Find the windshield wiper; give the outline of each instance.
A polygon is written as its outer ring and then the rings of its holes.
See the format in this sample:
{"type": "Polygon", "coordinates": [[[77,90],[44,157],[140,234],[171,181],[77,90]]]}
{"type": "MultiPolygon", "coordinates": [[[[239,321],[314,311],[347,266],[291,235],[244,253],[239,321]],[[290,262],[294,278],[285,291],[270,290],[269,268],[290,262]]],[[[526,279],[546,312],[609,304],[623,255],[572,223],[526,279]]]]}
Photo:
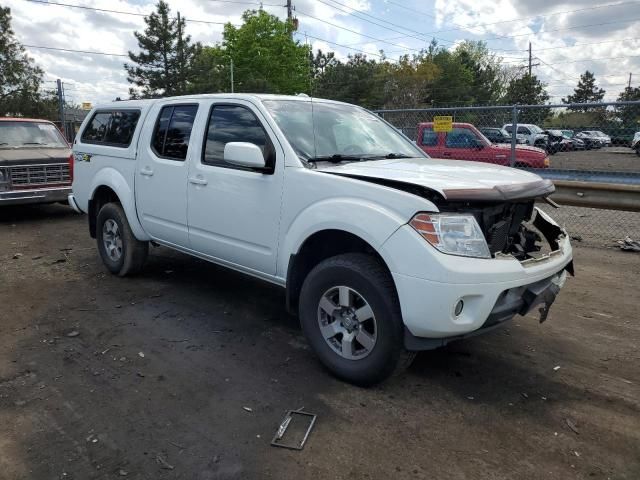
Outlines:
{"type": "Polygon", "coordinates": [[[47,145],[46,143],[38,142],[24,142],[23,145],[47,145]]]}
{"type": "Polygon", "coordinates": [[[365,158],[366,160],[383,159],[396,159],[409,158],[413,158],[412,156],[400,153],[396,153],[392,152],[387,154],[374,155],[370,155],[365,158]]]}
{"type": "Polygon", "coordinates": [[[335,155],[313,157],[305,160],[308,162],[313,163],[321,161],[325,161],[333,163],[339,163],[345,161],[358,161],[362,160],[362,155],[351,155],[333,154],[335,155]]]}
{"type": "Polygon", "coordinates": [[[10,145],[6,142],[0,142],[0,145],[10,145]]]}

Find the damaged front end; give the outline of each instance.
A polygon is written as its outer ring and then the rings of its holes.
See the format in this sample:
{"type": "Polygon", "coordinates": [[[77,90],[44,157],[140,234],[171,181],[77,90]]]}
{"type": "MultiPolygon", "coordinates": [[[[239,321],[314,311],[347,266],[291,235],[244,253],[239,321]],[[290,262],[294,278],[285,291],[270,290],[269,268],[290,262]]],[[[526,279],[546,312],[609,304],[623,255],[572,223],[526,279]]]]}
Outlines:
{"type": "MultiPolygon", "coordinates": [[[[524,268],[541,264],[563,255],[563,246],[567,237],[567,232],[559,226],[542,210],[534,205],[537,200],[544,200],[553,190],[552,186],[542,197],[524,198],[506,198],[502,201],[489,200],[495,193],[483,197],[478,191],[473,200],[455,200],[457,192],[446,200],[439,202],[438,207],[441,211],[471,214],[475,217],[484,235],[492,257],[498,259],[517,259],[524,268]]],[[[526,315],[538,307],[541,323],[546,320],[551,306],[566,280],[567,273],[574,275],[573,261],[569,261],[562,270],[542,280],[523,286],[504,291],[499,297],[493,310],[482,328],[487,328],[512,318],[514,314],[526,315]]],[[[545,190],[537,189],[538,193],[545,190]]]]}

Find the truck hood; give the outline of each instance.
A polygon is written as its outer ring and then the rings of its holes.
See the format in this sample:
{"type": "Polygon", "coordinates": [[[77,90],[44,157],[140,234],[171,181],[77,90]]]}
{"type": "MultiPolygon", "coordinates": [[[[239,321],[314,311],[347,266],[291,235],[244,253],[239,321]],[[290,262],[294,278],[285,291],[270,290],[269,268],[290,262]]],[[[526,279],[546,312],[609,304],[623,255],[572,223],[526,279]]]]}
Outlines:
{"type": "MultiPolygon", "coordinates": [[[[547,156],[546,152],[542,149],[535,147],[524,145],[516,145],[516,150],[518,154],[531,157],[539,157],[543,158],[547,156]]],[[[495,144],[493,146],[503,150],[511,150],[511,144],[495,144]]]]}
{"type": "Polygon", "coordinates": [[[62,163],[67,162],[71,154],[71,150],[67,148],[0,148],[0,166],[20,165],[31,164],[58,163],[62,163]]]}
{"type": "Polygon", "coordinates": [[[381,180],[390,184],[397,183],[420,186],[436,192],[447,200],[465,200],[498,201],[535,198],[553,193],[554,187],[551,181],[542,179],[537,175],[518,169],[476,162],[444,160],[429,158],[410,158],[356,162],[339,165],[318,164],[317,171],[374,181],[381,180]]]}

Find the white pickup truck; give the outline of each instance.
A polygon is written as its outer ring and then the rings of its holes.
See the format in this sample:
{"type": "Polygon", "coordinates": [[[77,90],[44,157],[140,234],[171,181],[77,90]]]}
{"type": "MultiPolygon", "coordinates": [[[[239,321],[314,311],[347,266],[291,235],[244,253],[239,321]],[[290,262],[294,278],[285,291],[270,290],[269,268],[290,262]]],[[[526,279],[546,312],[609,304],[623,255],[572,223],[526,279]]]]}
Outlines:
{"type": "Polygon", "coordinates": [[[573,273],[572,252],[567,233],[533,204],[553,192],[553,184],[535,175],[512,168],[469,162],[432,159],[381,118],[357,106],[306,97],[220,94],[113,103],[94,108],[84,122],[73,146],[75,176],[69,202],[76,210],[88,214],[89,231],[108,270],[122,277],[142,269],[150,243],[166,246],[286,287],[287,308],[298,314],[307,339],[322,363],[338,377],[360,385],[375,384],[388,376],[415,351],[435,348],[451,341],[486,331],[538,306],[543,321],[568,273],[573,273]]]}

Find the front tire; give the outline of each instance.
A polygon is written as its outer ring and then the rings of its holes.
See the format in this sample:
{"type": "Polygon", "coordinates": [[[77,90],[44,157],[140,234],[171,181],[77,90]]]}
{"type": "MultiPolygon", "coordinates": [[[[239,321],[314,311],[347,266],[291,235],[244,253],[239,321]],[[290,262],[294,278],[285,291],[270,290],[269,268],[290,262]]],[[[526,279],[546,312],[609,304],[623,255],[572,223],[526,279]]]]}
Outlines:
{"type": "Polygon", "coordinates": [[[362,386],[373,385],[389,377],[399,365],[408,366],[413,355],[403,349],[403,325],[398,298],[390,273],[375,257],[360,253],[348,253],[329,258],[318,264],[307,276],[302,287],[299,303],[300,318],[303,331],[316,354],[327,369],[341,379],[362,386]]]}
{"type": "Polygon", "coordinates": [[[119,203],[106,203],[99,211],[96,224],[96,237],[98,249],[103,263],[111,273],[121,276],[131,275],[140,271],[145,263],[148,253],[148,242],[143,242],[136,239],[132,232],[123,209],[119,203]]]}

